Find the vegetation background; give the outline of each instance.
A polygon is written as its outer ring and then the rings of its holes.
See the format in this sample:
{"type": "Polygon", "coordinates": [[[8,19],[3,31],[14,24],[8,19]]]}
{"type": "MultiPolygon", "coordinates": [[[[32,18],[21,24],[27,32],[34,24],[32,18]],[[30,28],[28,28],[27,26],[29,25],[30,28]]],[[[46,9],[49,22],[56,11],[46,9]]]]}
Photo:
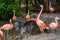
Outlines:
{"type": "MultiPolygon", "coordinates": [[[[0,21],[1,19],[6,20],[7,19],[7,20],[10,19],[12,16],[13,15],[13,10],[16,10],[16,16],[21,16],[21,17],[24,17],[25,14],[26,14],[26,11],[24,10],[25,7],[27,9],[29,8],[29,10],[32,10],[32,11],[30,11],[30,14],[31,14],[34,12],[33,10],[36,10],[37,11],[38,9],[33,7],[33,6],[36,6],[38,3],[36,3],[37,0],[0,0],[0,21]],[[23,7],[22,7],[23,4],[23,7]],[[32,6],[32,5],[34,5],[32,6]],[[30,5],[30,6],[29,6],[30,5]],[[28,6],[28,7],[27,7],[28,6]],[[36,9],[37,9],[37,10],[36,9]],[[24,10],[24,11],[23,11],[24,10]]],[[[56,12],[59,12],[60,10],[59,8],[60,8],[60,0],[52,0],[55,1],[54,5],[55,4],[55,6],[54,7],[56,8],[56,12]]],[[[45,3],[44,0],[40,0],[40,2],[42,4],[45,5],[45,8],[47,8],[48,7],[47,2],[49,1],[47,0],[45,3]],[[45,4],[46,4],[46,5],[45,4]]],[[[49,11],[47,11],[48,9],[45,9],[44,12],[49,12],[49,11]]]]}

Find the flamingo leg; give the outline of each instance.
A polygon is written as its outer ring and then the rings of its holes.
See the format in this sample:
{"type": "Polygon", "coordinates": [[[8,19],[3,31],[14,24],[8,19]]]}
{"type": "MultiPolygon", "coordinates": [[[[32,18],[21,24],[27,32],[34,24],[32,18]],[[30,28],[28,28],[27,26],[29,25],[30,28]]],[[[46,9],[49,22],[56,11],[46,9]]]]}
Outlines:
{"type": "Polygon", "coordinates": [[[21,27],[20,29],[19,36],[19,40],[22,40],[21,31],[21,27]]]}
{"type": "Polygon", "coordinates": [[[9,37],[8,32],[10,31],[7,31],[7,40],[9,39],[9,37]]]}
{"type": "Polygon", "coordinates": [[[53,29],[51,29],[51,35],[53,35],[53,29]]]}
{"type": "Polygon", "coordinates": [[[22,40],[21,34],[19,34],[19,40],[22,40]]]}
{"type": "Polygon", "coordinates": [[[0,39],[1,40],[2,40],[1,36],[0,39]]]}
{"type": "Polygon", "coordinates": [[[5,37],[6,33],[5,35],[6,31],[4,31],[4,36],[3,40],[5,40],[5,37]]]}
{"type": "Polygon", "coordinates": [[[16,35],[14,35],[14,40],[16,40],[16,35]]]}
{"type": "Polygon", "coordinates": [[[26,36],[28,37],[25,38],[28,38],[30,34],[28,33],[30,32],[26,32],[26,36]]]}
{"type": "Polygon", "coordinates": [[[16,40],[16,32],[14,30],[13,40],[16,40]]]}
{"type": "Polygon", "coordinates": [[[44,35],[45,37],[44,31],[45,30],[41,29],[40,28],[42,38],[44,35]]]}
{"type": "Polygon", "coordinates": [[[28,29],[28,28],[27,26],[26,33],[26,37],[27,39],[30,35],[28,29]]]}

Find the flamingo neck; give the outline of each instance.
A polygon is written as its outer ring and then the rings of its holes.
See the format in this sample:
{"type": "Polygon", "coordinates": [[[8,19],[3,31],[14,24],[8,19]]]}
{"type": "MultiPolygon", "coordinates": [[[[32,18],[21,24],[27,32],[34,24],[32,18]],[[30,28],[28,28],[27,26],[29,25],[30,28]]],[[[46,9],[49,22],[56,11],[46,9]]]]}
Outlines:
{"type": "Polygon", "coordinates": [[[43,8],[41,8],[41,10],[38,15],[37,19],[39,19],[39,17],[40,17],[43,10],[43,8]]]}
{"type": "Polygon", "coordinates": [[[10,18],[10,24],[12,24],[12,20],[10,18]]]}
{"type": "Polygon", "coordinates": [[[55,19],[56,24],[58,24],[58,20],[55,19]]]}
{"type": "Polygon", "coordinates": [[[51,1],[49,4],[49,7],[51,7],[51,1]]]}
{"type": "Polygon", "coordinates": [[[29,12],[28,10],[28,14],[29,16],[29,12]]]}
{"type": "Polygon", "coordinates": [[[15,17],[15,13],[14,11],[14,15],[15,17]]]}

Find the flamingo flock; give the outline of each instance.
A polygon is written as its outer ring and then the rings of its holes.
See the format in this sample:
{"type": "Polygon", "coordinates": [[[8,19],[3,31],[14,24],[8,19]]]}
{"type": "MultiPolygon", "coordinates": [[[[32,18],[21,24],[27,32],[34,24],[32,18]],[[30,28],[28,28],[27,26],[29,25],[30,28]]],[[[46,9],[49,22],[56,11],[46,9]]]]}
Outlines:
{"type": "MultiPolygon", "coordinates": [[[[27,25],[29,22],[34,21],[40,30],[42,34],[43,33],[45,29],[51,29],[56,30],[58,27],[58,22],[59,18],[57,17],[55,17],[55,22],[51,22],[49,25],[49,27],[47,27],[45,23],[43,23],[45,22],[41,20],[40,17],[43,10],[43,5],[40,5],[41,9],[41,10],[38,15],[37,18],[31,18],[28,20],[27,21],[24,25],[27,25]]],[[[50,4],[50,6],[51,10],[50,8],[51,12],[53,12],[52,8],[53,9],[51,6],[51,2],[50,4]]]]}
{"type": "MultiPolygon", "coordinates": [[[[41,34],[44,33],[45,28],[46,29],[51,29],[56,30],[58,27],[58,22],[59,18],[57,17],[53,18],[55,19],[55,22],[51,22],[49,25],[49,27],[45,26],[48,25],[44,23],[44,20],[43,22],[41,18],[40,18],[44,7],[42,6],[44,5],[40,5],[41,10],[40,11],[37,17],[38,18],[31,18],[31,16],[29,14],[29,9],[28,12],[25,18],[26,18],[27,22],[27,23],[24,24],[27,25],[29,21],[30,23],[31,20],[35,22],[35,23],[38,27],[41,32],[41,34]]],[[[3,31],[1,30],[8,30],[6,31],[13,29],[14,27],[13,22],[12,24],[12,20],[15,21],[17,20],[17,17],[15,15],[15,10],[13,10],[14,14],[12,18],[11,20],[10,18],[10,23],[2,25],[0,28],[0,36],[3,37],[3,31]]],[[[49,7],[50,12],[54,12],[56,10],[52,7],[51,6],[51,1],[49,7]]]]}

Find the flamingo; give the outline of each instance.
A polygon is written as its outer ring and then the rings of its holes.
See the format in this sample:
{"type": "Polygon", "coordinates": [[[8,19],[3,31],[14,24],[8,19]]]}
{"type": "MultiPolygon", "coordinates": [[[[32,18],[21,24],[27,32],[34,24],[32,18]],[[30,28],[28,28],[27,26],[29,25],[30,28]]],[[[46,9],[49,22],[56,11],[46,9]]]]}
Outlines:
{"type": "Polygon", "coordinates": [[[10,20],[10,24],[4,24],[4,25],[0,27],[0,30],[9,30],[13,29],[13,26],[14,28],[11,18],[10,20]]]}
{"type": "Polygon", "coordinates": [[[38,14],[37,18],[32,18],[28,20],[25,24],[28,24],[28,22],[33,21],[34,21],[39,28],[42,34],[46,28],[46,24],[40,19],[39,19],[41,14],[43,10],[43,5],[40,5],[41,9],[40,13],[38,14]]]}
{"type": "MultiPolygon", "coordinates": [[[[55,22],[51,22],[49,25],[50,28],[54,30],[56,30],[58,27],[58,22],[59,18],[57,17],[55,17],[55,22]]],[[[52,33],[52,32],[51,31],[51,33],[52,33]]]]}
{"type": "Polygon", "coordinates": [[[28,11],[28,15],[27,13],[26,18],[27,20],[30,19],[29,10],[28,11]]]}
{"type": "Polygon", "coordinates": [[[16,21],[17,19],[17,17],[15,15],[15,10],[13,10],[14,14],[12,18],[13,21],[16,21]]]}
{"type": "MultiPolygon", "coordinates": [[[[13,27],[12,20],[10,18],[10,24],[4,24],[4,25],[0,27],[0,30],[7,30],[7,36],[8,38],[8,30],[9,30],[13,29],[14,25],[13,27]]],[[[4,37],[4,39],[5,39],[5,38],[4,37]]],[[[7,39],[7,40],[8,40],[9,39],[7,39]]]]}
{"type": "Polygon", "coordinates": [[[46,28],[46,24],[40,19],[41,14],[43,10],[43,5],[40,5],[41,9],[41,10],[37,17],[36,22],[36,23],[39,28],[41,32],[42,34],[46,28]]]}
{"type": "Polygon", "coordinates": [[[49,4],[49,10],[50,12],[54,12],[55,10],[51,5],[51,1],[49,4]]]}

